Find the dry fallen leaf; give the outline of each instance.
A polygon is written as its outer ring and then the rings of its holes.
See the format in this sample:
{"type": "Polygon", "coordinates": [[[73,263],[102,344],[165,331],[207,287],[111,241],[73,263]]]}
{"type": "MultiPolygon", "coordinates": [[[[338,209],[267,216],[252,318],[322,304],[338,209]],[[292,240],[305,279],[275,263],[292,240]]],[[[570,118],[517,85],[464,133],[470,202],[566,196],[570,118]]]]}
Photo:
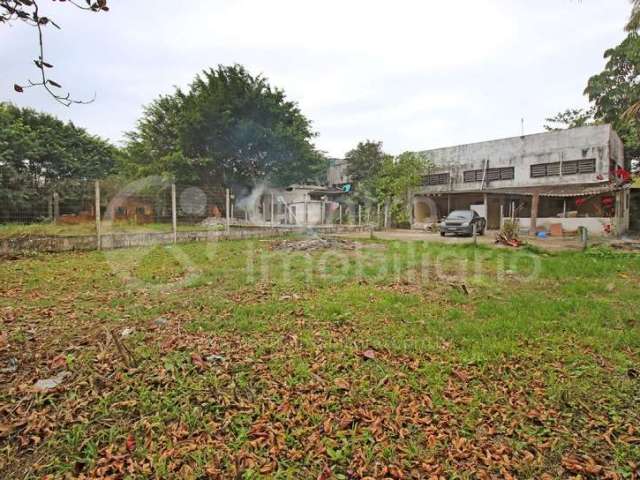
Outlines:
{"type": "Polygon", "coordinates": [[[346,379],[342,378],[337,378],[334,382],[335,386],[342,390],[348,390],[350,389],[350,385],[348,381],[346,379]]]}
{"type": "Polygon", "coordinates": [[[376,353],[375,351],[371,349],[368,349],[364,351],[361,354],[363,358],[367,359],[372,360],[376,358],[376,353]]]}

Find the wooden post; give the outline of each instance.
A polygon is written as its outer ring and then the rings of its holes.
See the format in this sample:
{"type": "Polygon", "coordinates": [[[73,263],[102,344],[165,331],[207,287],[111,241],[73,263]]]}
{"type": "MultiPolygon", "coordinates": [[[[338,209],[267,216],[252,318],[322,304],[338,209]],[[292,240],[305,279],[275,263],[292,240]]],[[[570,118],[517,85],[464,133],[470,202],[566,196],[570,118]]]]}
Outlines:
{"type": "Polygon", "coordinates": [[[367,224],[370,225],[371,221],[370,222],[371,207],[369,204],[367,207],[367,224]]]}
{"type": "Polygon", "coordinates": [[[57,192],[53,192],[53,219],[54,223],[58,221],[60,215],[59,202],[59,195],[57,192]]]}
{"type": "Polygon", "coordinates": [[[362,222],[362,207],[360,203],[358,206],[358,225],[361,226],[362,222]]]}
{"type": "Polygon", "coordinates": [[[227,235],[230,232],[231,214],[230,189],[229,191],[228,187],[225,191],[225,202],[226,224],[226,231],[227,235]]]}
{"type": "Polygon", "coordinates": [[[95,215],[96,227],[97,245],[97,249],[101,251],[101,211],[100,188],[100,184],[99,180],[95,180],[95,215]]]}
{"type": "Polygon", "coordinates": [[[381,206],[379,202],[377,205],[377,223],[379,227],[382,225],[381,218],[381,206]]]}
{"type": "Polygon", "coordinates": [[[171,197],[172,219],[173,242],[177,244],[177,218],[176,195],[176,188],[175,184],[172,184],[171,189],[171,197]]]}
{"type": "Polygon", "coordinates": [[[339,224],[342,225],[342,204],[339,204],[339,224]]]}
{"type": "Polygon", "coordinates": [[[537,223],[539,204],[539,194],[534,192],[532,199],[531,211],[530,220],[530,232],[529,230],[530,235],[535,236],[537,233],[537,223]]]}

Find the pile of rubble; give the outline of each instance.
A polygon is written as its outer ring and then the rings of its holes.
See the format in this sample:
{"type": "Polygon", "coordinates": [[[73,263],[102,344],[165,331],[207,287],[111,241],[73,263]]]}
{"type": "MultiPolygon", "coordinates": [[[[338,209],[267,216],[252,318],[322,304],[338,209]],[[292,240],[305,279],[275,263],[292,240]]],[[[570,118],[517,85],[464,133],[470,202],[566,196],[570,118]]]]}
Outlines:
{"type": "Polygon", "coordinates": [[[329,249],[354,250],[358,248],[359,244],[350,240],[336,239],[312,238],[311,239],[301,240],[283,240],[274,242],[270,245],[272,250],[285,251],[289,252],[298,251],[315,251],[329,249]]]}

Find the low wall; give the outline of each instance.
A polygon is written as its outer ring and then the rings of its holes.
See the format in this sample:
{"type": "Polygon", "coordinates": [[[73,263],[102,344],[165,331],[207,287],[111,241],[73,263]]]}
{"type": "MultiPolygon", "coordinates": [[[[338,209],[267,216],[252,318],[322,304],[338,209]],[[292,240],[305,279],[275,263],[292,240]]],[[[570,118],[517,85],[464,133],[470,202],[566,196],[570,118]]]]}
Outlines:
{"type": "MultiPolygon", "coordinates": [[[[561,224],[564,231],[577,231],[579,227],[586,227],[590,235],[597,236],[602,236],[607,235],[605,228],[606,225],[612,225],[612,222],[610,218],[602,217],[587,217],[561,218],[555,217],[547,218],[541,217],[543,218],[538,218],[536,224],[538,228],[543,228],[548,231],[550,230],[551,224],[561,224]]],[[[520,229],[528,229],[530,226],[530,218],[519,218],[520,229]]]]}
{"type": "MultiPolygon", "coordinates": [[[[178,243],[201,241],[213,241],[271,237],[297,233],[314,232],[323,234],[369,231],[369,226],[316,226],[312,228],[298,227],[257,228],[245,229],[233,229],[229,232],[221,231],[203,231],[177,232],[176,238],[178,243]]],[[[35,252],[61,252],[98,250],[98,235],[84,235],[81,236],[22,237],[5,239],[0,239],[0,257],[12,256],[35,252]]],[[[100,238],[101,249],[112,249],[169,244],[174,242],[174,233],[148,232],[134,233],[102,234],[100,238]]]]}

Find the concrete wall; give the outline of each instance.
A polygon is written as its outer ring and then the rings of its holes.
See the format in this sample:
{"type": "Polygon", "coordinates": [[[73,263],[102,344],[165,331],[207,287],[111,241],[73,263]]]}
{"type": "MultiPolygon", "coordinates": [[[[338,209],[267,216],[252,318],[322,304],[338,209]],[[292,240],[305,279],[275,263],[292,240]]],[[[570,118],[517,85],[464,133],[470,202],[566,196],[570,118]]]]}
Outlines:
{"type": "Polygon", "coordinates": [[[473,191],[482,189],[482,182],[463,182],[463,172],[467,170],[482,170],[488,160],[488,168],[514,167],[515,176],[513,180],[498,180],[490,182],[485,188],[508,188],[572,184],[599,183],[609,180],[610,158],[622,165],[624,156],[622,142],[609,125],[599,125],[524,136],[437,149],[423,152],[435,165],[434,173],[450,173],[452,185],[425,186],[417,191],[424,193],[431,193],[453,191],[473,191]],[[587,159],[596,159],[596,172],[592,174],[582,174],[531,178],[529,166],[536,164],[587,159]]]}
{"type": "MultiPolygon", "coordinates": [[[[97,250],[97,235],[87,235],[85,236],[66,236],[0,239],[0,257],[7,257],[34,252],[60,252],[97,250]]],[[[212,241],[254,238],[274,237],[294,233],[304,233],[307,229],[292,227],[277,227],[273,228],[233,229],[228,233],[221,231],[177,232],[177,239],[178,243],[198,241],[212,241]]],[[[173,233],[146,232],[144,233],[110,234],[101,236],[101,243],[102,249],[112,249],[169,244],[173,243],[173,233]]],[[[323,226],[314,227],[314,230],[321,234],[368,231],[368,226],[323,226]]]]}
{"type": "MultiPolygon", "coordinates": [[[[604,228],[608,225],[612,226],[612,219],[608,218],[599,218],[595,217],[585,218],[560,218],[555,217],[551,218],[537,218],[537,227],[549,231],[551,224],[562,224],[564,231],[577,231],[578,227],[586,227],[590,235],[597,236],[602,236],[607,235],[604,228]]],[[[520,229],[528,231],[530,226],[530,218],[519,218],[520,229]]]]}

